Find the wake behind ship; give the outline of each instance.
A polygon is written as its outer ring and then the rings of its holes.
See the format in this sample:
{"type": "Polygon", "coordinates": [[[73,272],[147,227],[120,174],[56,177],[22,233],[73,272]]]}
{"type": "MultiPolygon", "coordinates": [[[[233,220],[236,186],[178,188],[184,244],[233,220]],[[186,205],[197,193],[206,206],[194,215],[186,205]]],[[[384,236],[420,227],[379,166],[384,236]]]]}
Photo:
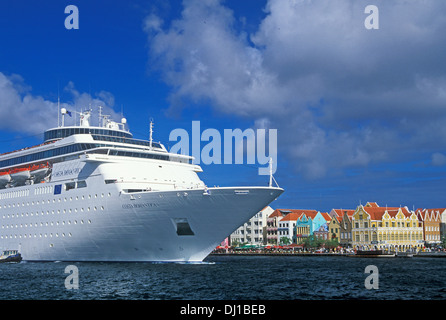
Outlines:
{"type": "Polygon", "coordinates": [[[134,139],[132,134],[127,130],[125,118],[119,123],[100,115],[100,125],[90,126],[91,111],[80,113],[80,124],[75,126],[64,126],[64,117],[67,111],[62,108],[62,126],[47,130],[42,144],[0,155],[0,248],[19,251],[25,261],[201,261],[228,235],[281,194],[284,189],[272,187],[240,187],[208,188],[198,176],[201,167],[192,163],[193,157],[168,152],[161,143],[134,139]]]}

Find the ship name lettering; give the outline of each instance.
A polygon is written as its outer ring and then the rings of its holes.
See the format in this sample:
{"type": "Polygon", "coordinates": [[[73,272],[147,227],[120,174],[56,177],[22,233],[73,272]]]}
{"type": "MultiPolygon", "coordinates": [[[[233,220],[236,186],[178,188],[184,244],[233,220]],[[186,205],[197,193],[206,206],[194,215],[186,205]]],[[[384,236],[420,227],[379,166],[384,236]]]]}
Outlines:
{"type": "Polygon", "coordinates": [[[76,168],[72,169],[67,169],[58,171],[53,174],[53,176],[57,177],[61,176],[77,174],[80,172],[80,168],[76,168]]]}
{"type": "Polygon", "coordinates": [[[141,208],[156,207],[160,206],[156,203],[138,203],[134,204],[123,204],[122,207],[124,209],[141,208]]]}

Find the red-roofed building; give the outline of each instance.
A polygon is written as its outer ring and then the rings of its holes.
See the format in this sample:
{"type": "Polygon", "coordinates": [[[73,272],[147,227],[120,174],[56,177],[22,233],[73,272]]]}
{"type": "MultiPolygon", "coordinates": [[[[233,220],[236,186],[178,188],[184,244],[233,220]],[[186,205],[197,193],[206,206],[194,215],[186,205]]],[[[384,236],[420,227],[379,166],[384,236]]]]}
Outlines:
{"type": "Polygon", "coordinates": [[[441,236],[440,232],[441,224],[441,212],[444,212],[446,209],[417,209],[416,212],[419,220],[423,222],[423,235],[426,246],[430,246],[435,245],[441,243],[441,236]]]}
{"type": "Polygon", "coordinates": [[[354,248],[361,249],[383,249],[391,251],[403,251],[422,248],[424,244],[423,237],[423,227],[415,212],[411,211],[406,207],[388,207],[366,206],[359,205],[352,217],[352,244],[354,248]]]}
{"type": "Polygon", "coordinates": [[[341,246],[346,247],[351,247],[352,245],[352,219],[353,215],[355,212],[355,210],[345,209],[341,209],[340,213],[343,215],[339,216],[340,222],[340,237],[339,241],[341,246]]]}
{"type": "Polygon", "coordinates": [[[267,219],[267,244],[270,245],[278,245],[279,241],[278,238],[278,229],[279,221],[287,214],[288,210],[280,209],[276,209],[267,219]]]}
{"type": "Polygon", "coordinates": [[[319,212],[315,210],[299,209],[290,209],[288,210],[282,210],[283,213],[288,213],[278,222],[278,241],[280,244],[282,237],[288,238],[290,243],[292,243],[294,236],[294,232],[296,225],[297,220],[303,215],[310,216],[316,215],[319,212]]]}

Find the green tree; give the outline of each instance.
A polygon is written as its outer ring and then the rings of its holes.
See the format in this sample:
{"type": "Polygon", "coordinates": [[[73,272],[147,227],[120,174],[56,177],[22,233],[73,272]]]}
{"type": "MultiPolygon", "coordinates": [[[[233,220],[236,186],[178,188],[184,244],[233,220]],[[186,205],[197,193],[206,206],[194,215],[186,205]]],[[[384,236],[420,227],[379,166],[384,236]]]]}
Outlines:
{"type": "Polygon", "coordinates": [[[315,235],[310,235],[310,236],[304,239],[303,242],[303,246],[307,248],[318,248],[323,245],[323,243],[322,239],[320,239],[314,236],[315,235]]]}
{"type": "Polygon", "coordinates": [[[281,237],[280,240],[280,245],[289,245],[291,243],[291,239],[287,237],[281,237]]]}

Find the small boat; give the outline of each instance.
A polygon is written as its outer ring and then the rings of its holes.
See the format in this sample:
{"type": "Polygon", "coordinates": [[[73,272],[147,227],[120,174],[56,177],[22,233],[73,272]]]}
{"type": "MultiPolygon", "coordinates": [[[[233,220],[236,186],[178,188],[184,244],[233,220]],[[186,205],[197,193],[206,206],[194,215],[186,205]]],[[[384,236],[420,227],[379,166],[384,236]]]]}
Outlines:
{"type": "Polygon", "coordinates": [[[397,252],[396,257],[401,258],[411,258],[413,257],[413,253],[411,252],[397,252]]]}
{"type": "Polygon", "coordinates": [[[5,171],[0,172],[0,187],[2,188],[6,186],[11,180],[11,177],[9,173],[9,170],[5,171]]]}
{"type": "Polygon", "coordinates": [[[382,250],[357,250],[355,254],[352,256],[359,257],[365,257],[369,258],[382,257],[395,257],[395,254],[393,253],[385,252],[382,250]]]}
{"type": "Polygon", "coordinates": [[[19,185],[23,185],[26,180],[30,178],[30,168],[28,167],[23,167],[21,168],[15,168],[10,171],[10,175],[13,180],[19,185]]]}
{"type": "Polygon", "coordinates": [[[35,183],[38,182],[40,182],[47,174],[49,170],[49,165],[47,164],[41,164],[37,165],[34,165],[30,167],[30,171],[31,177],[35,183]]]}
{"type": "Polygon", "coordinates": [[[17,251],[19,250],[4,250],[0,256],[0,263],[7,262],[20,262],[22,259],[21,254],[17,251]]]}

